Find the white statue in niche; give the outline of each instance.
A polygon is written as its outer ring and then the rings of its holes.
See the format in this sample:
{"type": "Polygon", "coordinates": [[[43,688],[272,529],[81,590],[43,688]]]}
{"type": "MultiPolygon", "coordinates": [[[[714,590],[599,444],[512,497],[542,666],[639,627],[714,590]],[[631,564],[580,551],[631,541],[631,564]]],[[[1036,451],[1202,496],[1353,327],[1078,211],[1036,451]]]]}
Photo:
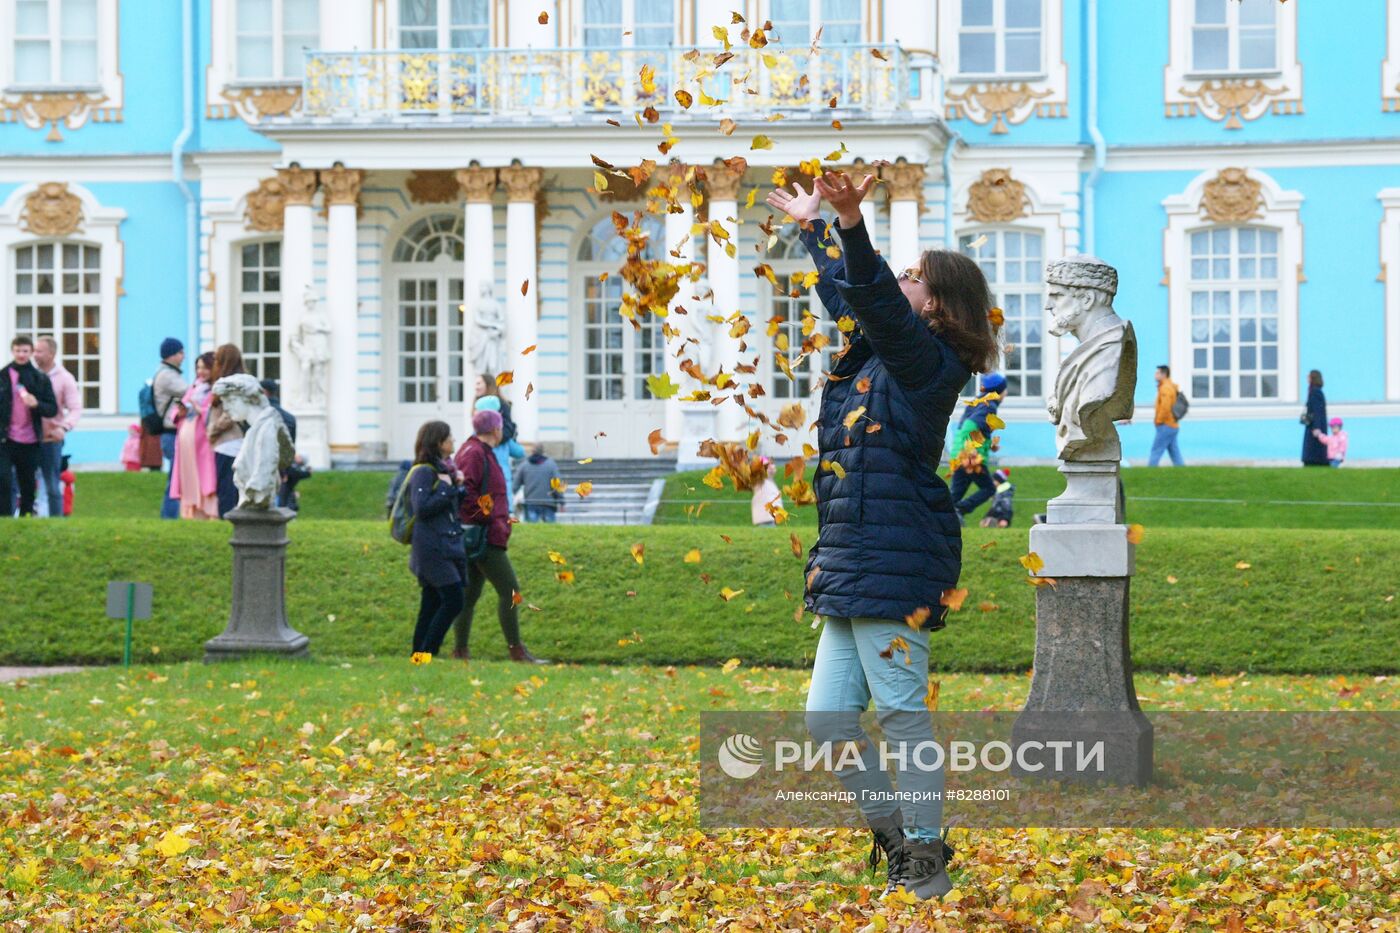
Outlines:
{"type": "Polygon", "coordinates": [[[477,375],[488,375],[492,377],[498,375],[506,368],[505,345],[506,318],[500,303],[494,296],[493,286],[489,280],[480,282],[477,300],[473,304],[472,330],[469,349],[472,368],[477,375]]]}
{"type": "Polygon", "coordinates": [[[295,459],[295,450],[285,423],[280,414],[269,403],[257,379],[250,374],[237,374],[218,379],[212,390],[231,419],[248,424],[242,445],[233,465],[233,479],[239,493],[238,508],[265,510],[271,508],[281,481],[281,474],[295,459]]]}
{"type": "Polygon", "coordinates": [[[1071,332],[1080,343],[1061,363],[1053,394],[1046,404],[1051,421],[1056,424],[1058,456],[1063,461],[1118,462],[1121,458],[1121,445],[1114,422],[1131,418],[1137,371],[1137,349],[1133,326],[1119,317],[1111,305],[1117,289],[1117,271],[1097,257],[1076,254],[1046,265],[1047,309],[1054,320],[1048,331],[1057,337],[1071,332]]]}
{"type": "Polygon", "coordinates": [[[301,365],[301,399],[310,407],[322,407],[326,404],[327,390],[327,369],[331,354],[331,327],[322,302],[313,286],[308,285],[303,293],[304,313],[295,333],[291,337],[289,346],[301,365]]]}
{"type": "Polygon", "coordinates": [[[712,289],[707,278],[702,277],[687,287],[682,283],[680,306],[685,308],[684,325],[681,329],[685,340],[685,355],[693,360],[707,376],[713,375],[717,364],[715,357],[717,325],[708,318],[716,313],[712,289]]]}

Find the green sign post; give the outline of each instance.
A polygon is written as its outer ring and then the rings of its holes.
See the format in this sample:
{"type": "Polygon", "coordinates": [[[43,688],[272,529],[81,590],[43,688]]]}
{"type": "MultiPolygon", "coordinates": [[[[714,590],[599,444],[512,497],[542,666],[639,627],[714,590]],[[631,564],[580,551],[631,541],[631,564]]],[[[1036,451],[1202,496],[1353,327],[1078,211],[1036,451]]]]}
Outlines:
{"type": "Polygon", "coordinates": [[[131,662],[133,627],[133,619],[150,619],[152,610],[153,586],[148,583],[124,581],[114,581],[108,583],[107,594],[107,617],[115,619],[125,619],[124,666],[129,667],[131,662]]]}

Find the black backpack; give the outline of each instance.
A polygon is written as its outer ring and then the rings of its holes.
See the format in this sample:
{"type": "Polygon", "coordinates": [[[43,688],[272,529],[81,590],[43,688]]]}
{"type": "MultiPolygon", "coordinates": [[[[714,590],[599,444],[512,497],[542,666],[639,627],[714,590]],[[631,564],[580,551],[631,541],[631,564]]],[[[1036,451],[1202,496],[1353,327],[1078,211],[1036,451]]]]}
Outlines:
{"type": "Polygon", "coordinates": [[[1173,419],[1179,421],[1186,416],[1189,410],[1190,403],[1186,395],[1178,390],[1176,398],[1172,406],[1171,412],[1173,419]]]}

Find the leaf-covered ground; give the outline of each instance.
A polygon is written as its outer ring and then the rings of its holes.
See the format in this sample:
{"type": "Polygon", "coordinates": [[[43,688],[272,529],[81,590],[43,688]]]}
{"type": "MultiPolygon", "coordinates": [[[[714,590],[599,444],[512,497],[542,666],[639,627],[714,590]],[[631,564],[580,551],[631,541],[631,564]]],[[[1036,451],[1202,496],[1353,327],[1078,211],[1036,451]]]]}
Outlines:
{"type": "MultiPolygon", "coordinates": [[[[734,930],[1392,930],[1400,907],[1400,839],[1395,832],[1221,829],[1210,831],[955,831],[957,894],[941,905],[879,902],[863,862],[869,836],[848,830],[702,832],[696,824],[696,714],[707,709],[799,709],[808,675],[793,670],[552,667],[533,670],[497,662],[410,664],[397,660],[111,669],[0,687],[0,920],[9,929],[597,930],[724,928],[734,930]]],[[[1146,709],[1394,709],[1400,701],[1400,678],[1201,677],[1140,674],[1136,683],[1146,709]]],[[[1019,708],[1030,683],[1025,676],[941,675],[942,708],[1019,708]]]]}

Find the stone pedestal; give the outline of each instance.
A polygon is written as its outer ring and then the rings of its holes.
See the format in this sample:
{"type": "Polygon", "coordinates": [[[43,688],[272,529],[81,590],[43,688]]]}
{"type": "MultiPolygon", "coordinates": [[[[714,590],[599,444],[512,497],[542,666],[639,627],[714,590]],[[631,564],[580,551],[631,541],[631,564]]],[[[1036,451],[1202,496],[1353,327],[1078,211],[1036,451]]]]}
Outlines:
{"type": "Polygon", "coordinates": [[[205,644],[205,661],[225,660],[255,653],[270,653],[299,657],[308,655],[309,638],[288,626],[285,609],[285,553],[288,542],[286,526],[296,515],[291,510],[278,508],[259,510],[236,508],[225,516],[234,527],[230,542],[233,550],[232,597],[231,613],[225,631],[205,644]]]}
{"type": "Polygon", "coordinates": [[[302,455],[313,470],[322,470],[329,469],[331,464],[331,450],[329,438],[327,412],[323,409],[304,409],[290,411],[297,421],[297,452],[302,455]]]}
{"type": "Polygon", "coordinates": [[[1047,503],[1047,522],[1054,524],[1110,524],[1123,522],[1123,506],[1118,463],[1099,461],[1067,461],[1060,464],[1059,471],[1066,476],[1066,490],[1060,495],[1047,503]]]}
{"type": "Polygon", "coordinates": [[[718,414],[715,407],[706,402],[700,403],[680,403],[680,419],[681,427],[677,448],[677,470],[704,468],[708,469],[714,465],[715,460],[700,457],[698,453],[699,446],[705,439],[718,439],[718,414]]]}

